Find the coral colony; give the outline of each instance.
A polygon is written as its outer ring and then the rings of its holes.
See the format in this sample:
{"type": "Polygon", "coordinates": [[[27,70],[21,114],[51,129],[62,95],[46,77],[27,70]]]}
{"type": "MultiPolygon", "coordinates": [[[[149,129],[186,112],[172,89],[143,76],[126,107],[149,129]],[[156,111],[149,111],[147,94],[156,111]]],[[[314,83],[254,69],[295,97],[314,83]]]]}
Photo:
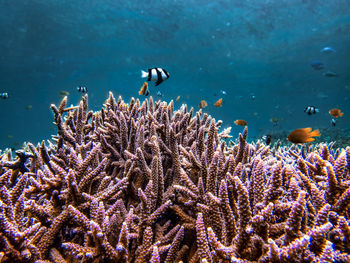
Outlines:
{"type": "Polygon", "coordinates": [[[111,93],[100,112],[88,111],[87,94],[77,107],[66,108],[66,97],[58,107],[51,105],[58,131],[53,143],[35,146],[29,142],[13,161],[9,149],[0,155],[0,262],[193,262],[350,262],[350,228],[349,224],[350,208],[350,147],[340,150],[321,144],[305,148],[295,147],[269,147],[258,141],[252,144],[247,143],[247,126],[236,142],[229,146],[223,140],[229,136],[227,130],[219,133],[221,122],[200,111],[188,110],[185,104],[176,112],[172,102],[153,101],[152,97],[142,102],[132,99],[128,105],[120,98],[116,101],[111,93]]]}

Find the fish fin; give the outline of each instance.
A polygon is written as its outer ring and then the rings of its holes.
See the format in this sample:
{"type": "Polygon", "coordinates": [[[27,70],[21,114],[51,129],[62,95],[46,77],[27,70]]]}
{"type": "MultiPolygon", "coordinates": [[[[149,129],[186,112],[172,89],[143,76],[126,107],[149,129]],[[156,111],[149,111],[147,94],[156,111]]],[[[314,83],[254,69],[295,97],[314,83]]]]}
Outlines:
{"type": "Polygon", "coordinates": [[[161,80],[158,80],[155,84],[155,86],[161,85],[160,84],[164,81],[160,79],[161,80]]]}
{"type": "Polygon", "coordinates": [[[312,128],[311,127],[307,127],[307,128],[300,129],[308,133],[312,131],[312,128]]]}
{"type": "Polygon", "coordinates": [[[345,113],[341,112],[340,111],[339,116],[343,116],[344,114],[345,113]]]}
{"type": "Polygon", "coordinates": [[[319,131],[320,130],[315,130],[311,132],[310,135],[312,137],[320,136],[321,135],[319,131]]]}
{"type": "Polygon", "coordinates": [[[306,142],[311,142],[315,140],[315,138],[311,138],[311,137],[307,139],[306,138],[306,142]]]}
{"type": "Polygon", "coordinates": [[[145,78],[148,77],[148,72],[147,72],[143,70],[141,70],[141,78],[145,78]]]}

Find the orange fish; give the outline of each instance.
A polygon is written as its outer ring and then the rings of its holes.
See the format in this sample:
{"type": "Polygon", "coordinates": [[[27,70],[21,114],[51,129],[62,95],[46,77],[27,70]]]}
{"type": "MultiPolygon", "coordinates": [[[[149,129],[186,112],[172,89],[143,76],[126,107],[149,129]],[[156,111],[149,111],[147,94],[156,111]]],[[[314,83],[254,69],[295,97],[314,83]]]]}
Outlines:
{"type": "Polygon", "coordinates": [[[205,100],[201,100],[201,101],[199,105],[200,108],[204,108],[207,107],[207,102],[205,100]]]}
{"type": "Polygon", "coordinates": [[[234,121],[235,124],[241,126],[246,126],[247,124],[248,123],[244,120],[238,120],[234,121]]]}
{"type": "Polygon", "coordinates": [[[222,103],[223,101],[221,97],[219,100],[214,103],[214,106],[217,107],[221,107],[222,105],[222,103]]]}
{"type": "Polygon", "coordinates": [[[146,82],[145,81],[139,92],[139,95],[143,95],[148,96],[149,94],[148,87],[148,83],[146,82]]]}
{"type": "Polygon", "coordinates": [[[342,113],[340,109],[336,108],[332,109],[329,111],[329,113],[330,115],[337,118],[343,116],[344,113],[343,112],[342,113]]]}
{"type": "Polygon", "coordinates": [[[176,101],[177,103],[179,101],[181,96],[177,96],[176,101]]]}
{"type": "Polygon", "coordinates": [[[321,135],[319,131],[320,130],[316,130],[312,131],[312,128],[309,127],[307,128],[296,129],[290,133],[287,137],[287,140],[291,142],[296,144],[300,143],[304,143],[311,142],[315,140],[316,139],[312,137],[320,136],[321,135]]]}

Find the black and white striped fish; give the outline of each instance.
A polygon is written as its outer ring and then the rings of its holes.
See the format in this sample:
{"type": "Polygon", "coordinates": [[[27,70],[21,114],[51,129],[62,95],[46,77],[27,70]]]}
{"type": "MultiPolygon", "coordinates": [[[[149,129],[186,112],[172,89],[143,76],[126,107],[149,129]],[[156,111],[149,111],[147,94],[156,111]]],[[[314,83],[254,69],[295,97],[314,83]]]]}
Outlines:
{"type": "Polygon", "coordinates": [[[3,99],[8,99],[8,93],[4,92],[5,93],[0,93],[0,98],[3,99]]]}
{"type": "Polygon", "coordinates": [[[147,78],[147,81],[153,81],[155,82],[155,86],[157,86],[170,77],[169,73],[164,69],[160,68],[151,68],[147,70],[149,71],[147,72],[142,70],[141,73],[141,77],[143,78],[147,78]]]}
{"type": "Polygon", "coordinates": [[[336,126],[336,119],[332,118],[331,121],[332,126],[336,126]]]}
{"type": "Polygon", "coordinates": [[[269,134],[265,134],[267,135],[262,136],[262,140],[264,141],[266,145],[269,145],[271,142],[271,135],[269,134]]]}
{"type": "Polygon", "coordinates": [[[78,86],[77,89],[78,91],[83,93],[87,93],[87,88],[84,86],[78,86]]]}
{"type": "Polygon", "coordinates": [[[319,109],[315,108],[317,107],[311,106],[309,106],[305,108],[304,111],[305,112],[309,115],[316,114],[318,111],[319,113],[319,109]]]}

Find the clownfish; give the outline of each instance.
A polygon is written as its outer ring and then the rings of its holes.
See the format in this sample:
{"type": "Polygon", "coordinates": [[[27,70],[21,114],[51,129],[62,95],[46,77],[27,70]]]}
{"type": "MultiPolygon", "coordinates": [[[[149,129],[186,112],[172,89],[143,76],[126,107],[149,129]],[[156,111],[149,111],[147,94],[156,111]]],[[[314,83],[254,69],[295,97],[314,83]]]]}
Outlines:
{"type": "Polygon", "coordinates": [[[148,72],[141,70],[141,77],[143,78],[147,78],[147,81],[153,81],[155,82],[155,86],[157,86],[170,77],[169,73],[164,69],[160,68],[152,68],[148,69],[148,72]]]}

